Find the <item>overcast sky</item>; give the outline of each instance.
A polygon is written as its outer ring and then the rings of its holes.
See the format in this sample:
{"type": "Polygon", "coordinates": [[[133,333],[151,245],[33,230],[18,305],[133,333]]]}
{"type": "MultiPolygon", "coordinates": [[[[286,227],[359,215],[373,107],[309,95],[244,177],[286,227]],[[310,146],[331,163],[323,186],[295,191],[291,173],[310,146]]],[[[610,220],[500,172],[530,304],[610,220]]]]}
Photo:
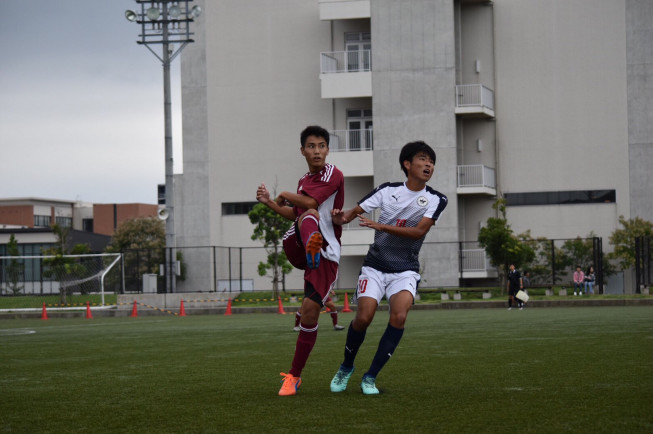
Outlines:
{"type": "MultiPolygon", "coordinates": [[[[134,0],[0,0],[0,198],[37,197],[100,203],[156,203],[157,184],[164,183],[164,129],[162,65],[147,48],[135,43],[141,27],[124,19],[124,10],[137,8],[134,0]]],[[[175,174],[182,171],[179,71],[180,58],[175,58],[172,67],[173,134],[175,174]]]]}

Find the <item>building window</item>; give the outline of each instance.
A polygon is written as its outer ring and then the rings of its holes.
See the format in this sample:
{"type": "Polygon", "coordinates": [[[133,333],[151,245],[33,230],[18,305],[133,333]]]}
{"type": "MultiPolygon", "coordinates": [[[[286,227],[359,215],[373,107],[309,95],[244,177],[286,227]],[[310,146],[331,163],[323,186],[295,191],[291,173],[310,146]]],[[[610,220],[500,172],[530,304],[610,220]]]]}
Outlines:
{"type": "Polygon", "coordinates": [[[347,32],[345,35],[345,50],[347,53],[347,72],[367,71],[371,70],[371,32],[347,32]]]}
{"type": "Polygon", "coordinates": [[[242,202],[222,203],[222,215],[241,215],[246,214],[259,202],[253,201],[255,202],[242,202]]]}
{"type": "Polygon", "coordinates": [[[373,124],[372,109],[346,109],[347,121],[347,132],[348,136],[347,149],[351,151],[368,150],[373,150],[372,134],[373,124]]]}
{"type": "Polygon", "coordinates": [[[37,227],[50,227],[51,225],[51,216],[38,215],[34,215],[34,226],[37,227]]]}
{"type": "Polygon", "coordinates": [[[555,205],[605,203],[616,203],[616,190],[582,190],[580,191],[560,191],[540,192],[518,193],[505,193],[506,205],[511,206],[538,205],[555,205]]]}
{"type": "Polygon", "coordinates": [[[83,219],[82,222],[82,230],[88,232],[93,232],[93,219],[83,219]]]}
{"type": "Polygon", "coordinates": [[[72,227],[72,218],[68,217],[58,217],[58,215],[55,219],[56,224],[64,228],[68,228],[72,227]]]}
{"type": "MultiPolygon", "coordinates": [[[[43,258],[20,258],[22,259],[17,259],[22,266],[22,273],[21,278],[26,281],[52,280],[54,278],[45,278],[43,275],[43,258]]],[[[41,256],[45,250],[49,249],[55,246],[54,244],[47,243],[45,244],[18,244],[18,250],[19,256],[41,256]]],[[[11,260],[10,258],[0,261],[0,279],[5,282],[7,281],[6,268],[11,260]]],[[[0,256],[8,256],[7,245],[0,245],[0,256]]]]}
{"type": "Polygon", "coordinates": [[[166,203],[166,191],[165,184],[158,184],[157,189],[157,201],[158,205],[165,205],[166,203]]]}

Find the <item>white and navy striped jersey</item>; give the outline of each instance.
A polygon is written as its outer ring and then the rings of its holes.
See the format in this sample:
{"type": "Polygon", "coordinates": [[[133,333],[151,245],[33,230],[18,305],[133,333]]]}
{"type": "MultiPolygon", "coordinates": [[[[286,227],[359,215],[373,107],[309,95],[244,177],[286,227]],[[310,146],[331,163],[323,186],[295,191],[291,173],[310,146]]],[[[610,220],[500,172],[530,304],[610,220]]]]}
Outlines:
{"type": "MultiPolygon", "coordinates": [[[[380,208],[379,223],[398,226],[415,227],[423,217],[430,218],[436,222],[447,205],[448,201],[445,195],[427,186],[422,191],[414,192],[407,188],[404,182],[383,183],[367,195],[358,203],[367,214],[375,209],[380,208]]],[[[396,236],[380,231],[376,231],[373,243],[369,249],[363,265],[388,273],[396,273],[406,271],[412,271],[419,272],[419,253],[425,237],[417,240],[396,236]]]]}

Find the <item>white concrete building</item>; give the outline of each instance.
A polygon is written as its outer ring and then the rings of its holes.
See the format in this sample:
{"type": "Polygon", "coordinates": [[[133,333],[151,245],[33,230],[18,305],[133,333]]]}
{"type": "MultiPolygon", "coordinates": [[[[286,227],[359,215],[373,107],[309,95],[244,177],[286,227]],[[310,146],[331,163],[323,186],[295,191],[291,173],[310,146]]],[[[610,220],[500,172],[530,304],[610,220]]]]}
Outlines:
{"type": "MultiPolygon", "coordinates": [[[[308,124],[319,124],[333,132],[329,161],[337,165],[346,176],[346,207],[353,206],[365,193],[382,182],[405,179],[398,165],[399,150],[407,141],[424,140],[437,150],[436,172],[430,185],[448,196],[451,202],[434,230],[430,231],[422,252],[423,276],[429,286],[456,286],[461,276],[460,250],[474,250],[480,226],[494,213],[492,206],[497,196],[508,198],[507,217],[516,233],[529,229],[535,237],[572,238],[593,232],[604,239],[604,250],[608,250],[607,237],[618,225],[618,216],[653,218],[653,87],[653,11],[648,0],[215,0],[197,2],[205,12],[194,24],[195,40],[181,55],[184,157],[183,173],[175,179],[177,246],[259,246],[249,238],[253,229],[246,215],[237,213],[255,200],[256,186],[263,181],[273,191],[292,190],[307,167],[299,152],[299,133],[308,124]]],[[[351,289],[373,233],[353,228],[343,233],[343,256],[338,287],[351,289]]],[[[251,265],[245,272],[259,290],[270,286],[268,278],[259,278],[251,265]]],[[[209,287],[204,276],[186,282],[194,291],[209,287]]],[[[300,272],[288,276],[289,288],[302,288],[300,272]]],[[[490,270],[470,272],[465,277],[492,277],[490,270]]],[[[192,268],[193,254],[184,254],[192,268]]]]}

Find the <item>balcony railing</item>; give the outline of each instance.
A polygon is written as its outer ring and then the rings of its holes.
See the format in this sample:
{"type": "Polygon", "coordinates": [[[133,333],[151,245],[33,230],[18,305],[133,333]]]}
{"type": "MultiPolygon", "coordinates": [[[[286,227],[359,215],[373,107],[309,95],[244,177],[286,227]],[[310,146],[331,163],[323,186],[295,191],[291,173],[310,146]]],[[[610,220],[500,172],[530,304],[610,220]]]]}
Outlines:
{"type": "Polygon", "coordinates": [[[496,178],[494,169],[483,165],[462,165],[457,167],[457,183],[458,188],[473,187],[481,187],[495,189],[496,187],[496,178]]]}
{"type": "Polygon", "coordinates": [[[369,151],[373,150],[373,133],[372,129],[367,129],[363,130],[340,130],[330,131],[330,141],[329,145],[330,151],[336,152],[359,151],[369,151]]]}
{"type": "Polygon", "coordinates": [[[456,85],[456,92],[457,96],[456,105],[457,107],[480,106],[489,108],[489,109],[494,110],[494,95],[492,90],[480,84],[472,84],[470,85],[456,85]]]}
{"type": "Polygon", "coordinates": [[[463,272],[481,272],[494,271],[494,267],[492,267],[484,249],[467,249],[460,251],[463,272]]]}
{"type": "Polygon", "coordinates": [[[356,72],[371,71],[371,50],[360,50],[357,51],[322,52],[320,55],[320,71],[322,74],[331,73],[356,72]]]}

